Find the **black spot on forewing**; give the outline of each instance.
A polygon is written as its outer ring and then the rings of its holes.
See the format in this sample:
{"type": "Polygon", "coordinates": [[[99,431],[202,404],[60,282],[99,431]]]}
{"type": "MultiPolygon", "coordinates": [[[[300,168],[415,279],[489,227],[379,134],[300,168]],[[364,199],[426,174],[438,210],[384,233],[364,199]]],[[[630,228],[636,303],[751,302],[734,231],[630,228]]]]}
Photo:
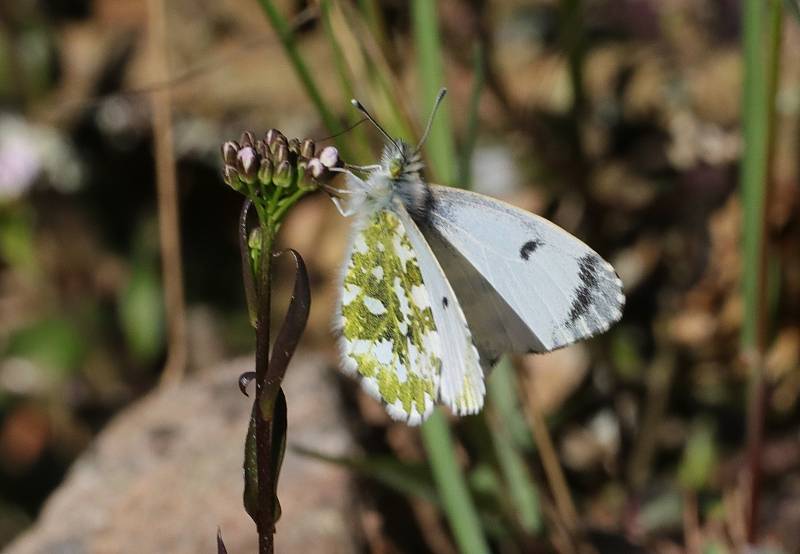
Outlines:
{"type": "Polygon", "coordinates": [[[575,289],[570,310],[568,319],[569,323],[573,323],[587,312],[592,303],[593,295],[598,286],[597,265],[597,258],[591,254],[587,254],[579,259],[578,263],[579,269],[578,275],[580,282],[579,286],[575,289]]]}
{"type": "Polygon", "coordinates": [[[448,298],[446,297],[442,297],[442,304],[443,308],[447,308],[449,304],[448,298]]]}
{"type": "Polygon", "coordinates": [[[529,241],[522,245],[520,252],[520,256],[523,260],[527,261],[529,259],[530,255],[534,253],[538,248],[544,244],[540,239],[535,239],[529,241]]]}

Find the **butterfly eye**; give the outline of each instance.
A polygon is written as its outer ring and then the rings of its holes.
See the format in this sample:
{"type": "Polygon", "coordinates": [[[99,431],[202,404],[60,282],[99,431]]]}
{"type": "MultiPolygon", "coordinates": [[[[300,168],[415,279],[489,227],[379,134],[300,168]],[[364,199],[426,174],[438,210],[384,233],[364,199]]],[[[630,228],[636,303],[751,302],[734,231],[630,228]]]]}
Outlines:
{"type": "Polygon", "coordinates": [[[389,166],[389,171],[392,178],[397,178],[400,174],[402,170],[402,162],[398,159],[395,158],[390,161],[389,166]]]}

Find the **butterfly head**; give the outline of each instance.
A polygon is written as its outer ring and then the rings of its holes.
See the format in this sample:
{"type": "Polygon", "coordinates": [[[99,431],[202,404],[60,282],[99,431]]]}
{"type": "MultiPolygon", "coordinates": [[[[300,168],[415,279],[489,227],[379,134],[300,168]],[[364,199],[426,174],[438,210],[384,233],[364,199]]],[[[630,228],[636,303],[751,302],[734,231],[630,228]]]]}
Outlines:
{"type": "Polygon", "coordinates": [[[384,149],[381,165],[383,170],[392,181],[403,181],[414,177],[418,177],[423,165],[420,154],[418,150],[402,140],[397,140],[388,143],[384,149]]]}

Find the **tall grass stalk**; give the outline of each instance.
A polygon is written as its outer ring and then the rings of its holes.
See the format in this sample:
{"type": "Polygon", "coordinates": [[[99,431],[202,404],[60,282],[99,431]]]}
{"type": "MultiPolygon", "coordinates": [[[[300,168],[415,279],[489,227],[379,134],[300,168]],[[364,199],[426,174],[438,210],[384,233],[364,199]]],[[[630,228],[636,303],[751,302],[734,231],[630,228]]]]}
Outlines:
{"type": "MultiPolygon", "coordinates": [[[[446,420],[442,412],[437,410],[422,427],[422,436],[445,512],[461,553],[488,553],[489,549],[480,524],[477,509],[471,497],[463,474],[454,456],[454,442],[446,420]]],[[[436,3],[425,0],[414,0],[411,5],[414,37],[422,97],[422,105],[430,107],[444,83],[436,3]]],[[[449,111],[445,102],[438,113],[426,145],[434,174],[444,183],[452,184],[455,177],[457,163],[449,111]]]]}
{"type": "Polygon", "coordinates": [[[782,19],[781,0],[744,0],[743,11],[744,86],[742,113],[744,145],[740,179],[743,210],[743,284],[744,316],[741,338],[742,351],[749,368],[750,377],[747,427],[747,458],[749,494],[746,518],[747,541],[752,545],[757,539],[761,476],[761,461],[766,398],[763,361],[767,338],[767,265],[766,210],[769,194],[770,166],[780,51],[782,19]]]}
{"type": "MultiPolygon", "coordinates": [[[[422,106],[429,110],[443,84],[444,73],[438,26],[437,3],[426,0],[414,0],[411,5],[417,64],[422,94],[422,106]]],[[[449,103],[444,102],[433,126],[426,146],[432,166],[433,174],[442,184],[454,185],[456,176],[456,156],[450,116],[449,103]]]]}
{"type": "Polygon", "coordinates": [[[438,408],[420,428],[424,445],[429,457],[432,471],[443,507],[459,550],[463,554],[488,554],[490,550],[482,531],[482,526],[462,472],[455,457],[455,444],[446,417],[438,408]]]}
{"type": "MultiPolygon", "coordinates": [[[[282,44],[286,54],[307,94],[311,100],[324,124],[330,133],[335,134],[341,130],[338,122],[332,111],[328,107],[323,98],[310,71],[297,46],[294,34],[288,22],[271,0],[259,0],[259,3],[282,44]]],[[[344,159],[351,159],[345,141],[338,140],[337,146],[344,159]]]]}

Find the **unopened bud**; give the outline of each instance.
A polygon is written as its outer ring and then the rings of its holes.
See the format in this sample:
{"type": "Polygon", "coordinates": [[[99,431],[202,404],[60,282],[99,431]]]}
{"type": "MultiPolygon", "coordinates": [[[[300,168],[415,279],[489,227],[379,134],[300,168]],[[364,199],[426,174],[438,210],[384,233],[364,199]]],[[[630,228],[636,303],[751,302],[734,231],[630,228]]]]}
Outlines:
{"type": "Polygon", "coordinates": [[[273,159],[276,166],[289,159],[289,154],[288,147],[280,143],[273,151],[273,159]]]}
{"type": "Polygon", "coordinates": [[[267,185],[271,182],[273,174],[273,165],[271,160],[267,158],[263,158],[261,161],[260,166],[258,173],[258,179],[261,184],[267,185]]]}
{"type": "Polygon", "coordinates": [[[300,140],[296,138],[291,138],[288,143],[288,148],[291,153],[296,155],[300,154],[301,145],[300,140]]]}
{"type": "Polygon", "coordinates": [[[274,128],[270,128],[266,133],[264,139],[268,146],[271,146],[278,136],[282,136],[282,133],[278,130],[274,128]]]}
{"type": "Polygon", "coordinates": [[[292,184],[293,176],[293,167],[287,159],[277,165],[273,178],[273,181],[276,186],[283,187],[288,187],[292,184]]]}
{"type": "Polygon", "coordinates": [[[264,139],[258,139],[255,144],[255,149],[261,158],[267,158],[271,156],[269,148],[267,144],[264,139]]]}
{"type": "Polygon", "coordinates": [[[304,157],[309,159],[314,157],[315,151],[315,142],[311,139],[305,139],[302,143],[300,149],[300,154],[304,157]]]}
{"type": "Polygon", "coordinates": [[[229,165],[234,165],[236,162],[236,157],[240,147],[238,143],[234,141],[226,141],[221,147],[222,157],[225,163],[229,165]]]}
{"type": "Polygon", "coordinates": [[[251,230],[248,239],[248,245],[250,253],[251,261],[254,267],[258,267],[259,257],[261,253],[262,245],[262,235],[260,227],[256,227],[251,230]]]}
{"type": "Polygon", "coordinates": [[[332,168],[337,166],[339,162],[338,151],[334,146],[327,146],[320,152],[319,158],[322,164],[327,168],[332,168]]]}
{"type": "Polygon", "coordinates": [[[313,177],[312,171],[307,167],[305,167],[299,170],[298,184],[298,188],[302,190],[313,190],[317,188],[318,184],[313,177]]]}
{"type": "Polygon", "coordinates": [[[243,180],[249,184],[251,184],[255,181],[259,167],[258,166],[258,157],[254,149],[250,146],[245,146],[238,151],[237,158],[237,168],[243,180]]]}
{"type": "Polygon", "coordinates": [[[318,179],[325,173],[326,169],[318,158],[313,158],[308,161],[307,166],[307,171],[309,171],[311,175],[314,179],[318,179]]]}
{"type": "Polygon", "coordinates": [[[226,184],[239,193],[242,189],[242,183],[240,179],[239,173],[235,167],[229,165],[225,165],[223,171],[223,179],[226,184]]]}
{"type": "Polygon", "coordinates": [[[252,133],[248,131],[242,133],[240,140],[242,147],[248,146],[252,147],[254,144],[254,139],[252,133]]]}
{"type": "Polygon", "coordinates": [[[267,143],[273,155],[279,147],[282,146],[286,147],[288,150],[288,142],[285,136],[280,133],[276,131],[276,133],[272,136],[271,140],[268,140],[267,143]]]}

